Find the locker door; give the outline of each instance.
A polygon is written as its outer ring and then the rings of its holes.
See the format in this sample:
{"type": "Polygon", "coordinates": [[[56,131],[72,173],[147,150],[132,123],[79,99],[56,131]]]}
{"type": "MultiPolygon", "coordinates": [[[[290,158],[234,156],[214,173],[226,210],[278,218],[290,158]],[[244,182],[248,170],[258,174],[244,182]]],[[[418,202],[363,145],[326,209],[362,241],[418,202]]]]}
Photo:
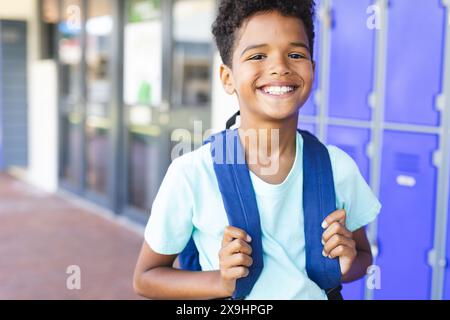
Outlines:
{"type": "Polygon", "coordinates": [[[428,252],[433,246],[435,200],[437,181],[437,170],[432,163],[432,154],[438,147],[438,137],[433,135],[410,133],[403,133],[387,131],[384,138],[381,179],[381,191],[380,198],[383,208],[378,220],[379,257],[375,263],[380,267],[381,275],[381,288],[373,293],[376,299],[429,299],[431,290],[431,269],[427,261],[428,252]]]}
{"type": "MultiPolygon", "coordinates": [[[[316,106],[314,102],[314,97],[315,93],[318,88],[319,80],[319,72],[320,68],[318,64],[319,64],[320,54],[320,32],[321,28],[317,13],[314,21],[315,35],[313,58],[316,63],[316,66],[314,82],[310,97],[309,98],[302,107],[300,111],[301,115],[317,115],[317,110],[316,106]]],[[[316,9],[320,8],[320,1],[316,1],[316,9]]]]}
{"type": "MultiPolygon", "coordinates": [[[[366,129],[349,128],[334,126],[330,126],[328,129],[328,139],[327,143],[338,147],[351,156],[356,162],[363,176],[368,183],[369,173],[369,160],[366,154],[366,147],[370,140],[370,131],[366,129]]],[[[364,300],[365,282],[364,278],[357,281],[343,285],[343,289],[342,293],[345,300],[364,300]]]]}
{"type": "Polygon", "coordinates": [[[370,141],[370,129],[351,128],[338,126],[328,126],[328,139],[327,143],[338,147],[344,151],[348,154],[354,159],[358,166],[363,177],[368,181],[369,177],[369,160],[366,154],[366,147],[370,141]]]}
{"type": "Polygon", "coordinates": [[[308,123],[302,123],[300,122],[298,127],[303,130],[309,131],[311,133],[315,135],[316,133],[316,125],[308,123]]]}
{"type": "Polygon", "coordinates": [[[387,72],[386,87],[386,121],[426,125],[438,125],[438,113],[435,108],[436,104],[435,98],[441,91],[441,82],[443,66],[443,52],[445,21],[445,11],[441,4],[442,0],[415,0],[412,5],[411,0],[392,0],[389,7],[387,72]]]}
{"type": "Polygon", "coordinates": [[[367,120],[371,118],[371,110],[368,104],[368,97],[372,90],[373,84],[374,44],[375,32],[367,27],[367,18],[368,20],[367,8],[372,4],[373,0],[337,0],[333,2],[333,25],[331,37],[330,93],[329,110],[330,117],[337,117],[367,120]]]}

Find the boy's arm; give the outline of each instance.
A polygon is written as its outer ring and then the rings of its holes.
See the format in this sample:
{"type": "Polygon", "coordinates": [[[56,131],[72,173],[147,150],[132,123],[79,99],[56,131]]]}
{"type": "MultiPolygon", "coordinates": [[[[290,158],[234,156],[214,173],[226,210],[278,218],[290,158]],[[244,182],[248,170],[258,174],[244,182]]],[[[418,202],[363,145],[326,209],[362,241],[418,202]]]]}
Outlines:
{"type": "Polygon", "coordinates": [[[228,296],[224,291],[221,282],[220,271],[196,272],[175,269],[172,267],[177,255],[162,255],[154,252],[146,242],[144,242],[137,263],[134,274],[134,289],[136,293],[150,299],[209,299],[224,298],[228,296]]]}
{"type": "Polygon", "coordinates": [[[251,239],[249,235],[243,230],[233,227],[227,226],[224,231],[221,249],[219,252],[219,258],[220,270],[216,271],[204,271],[196,272],[174,269],[173,266],[177,255],[162,255],[154,252],[146,242],[144,242],[136,267],[134,277],[134,288],[137,293],[142,296],[153,299],[217,299],[230,297],[235,290],[237,279],[248,276],[249,271],[248,269],[253,263],[251,256],[252,249],[250,245],[251,239]]]}
{"type": "Polygon", "coordinates": [[[366,275],[368,266],[372,265],[373,259],[369,242],[366,235],[365,228],[363,227],[353,232],[353,239],[355,243],[357,254],[352,264],[350,269],[342,278],[342,282],[346,283],[355,281],[361,278],[366,275]]]}

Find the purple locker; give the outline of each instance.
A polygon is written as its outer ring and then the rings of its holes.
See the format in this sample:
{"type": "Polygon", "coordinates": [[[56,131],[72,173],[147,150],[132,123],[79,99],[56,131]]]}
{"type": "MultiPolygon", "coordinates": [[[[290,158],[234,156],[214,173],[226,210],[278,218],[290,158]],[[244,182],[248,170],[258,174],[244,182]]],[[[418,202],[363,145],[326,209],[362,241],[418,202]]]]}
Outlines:
{"type": "Polygon", "coordinates": [[[328,126],[328,139],[327,143],[337,146],[348,154],[354,159],[357,164],[359,168],[361,173],[366,180],[369,181],[369,160],[366,154],[366,148],[370,140],[370,130],[366,129],[342,127],[340,126],[328,126]]]}
{"type": "Polygon", "coordinates": [[[408,0],[391,0],[389,8],[388,46],[386,92],[386,121],[425,125],[438,125],[439,115],[435,108],[436,104],[435,100],[437,95],[441,93],[441,83],[443,64],[445,17],[445,11],[440,0],[417,0],[412,2],[408,0]]]}
{"type": "MultiPolygon", "coordinates": [[[[314,47],[313,58],[316,64],[315,76],[312,90],[309,98],[301,108],[301,115],[316,115],[317,113],[316,106],[314,102],[314,96],[316,91],[318,87],[319,69],[320,47],[320,29],[321,29],[317,14],[314,21],[315,31],[315,36],[314,47]]],[[[320,1],[316,1],[316,9],[320,8],[320,1]]]]}
{"type": "Polygon", "coordinates": [[[369,120],[371,117],[371,110],[368,104],[368,98],[373,89],[374,46],[375,32],[367,27],[367,21],[368,19],[367,8],[372,4],[373,0],[341,0],[333,2],[333,25],[331,37],[330,91],[329,106],[329,116],[334,117],[349,118],[363,120],[369,120]]]}
{"type": "Polygon", "coordinates": [[[301,107],[300,111],[301,115],[316,115],[316,107],[314,103],[314,96],[316,87],[316,83],[313,90],[310,96],[303,106],[301,107]]]}
{"type": "MultiPolygon", "coordinates": [[[[370,161],[366,154],[366,150],[367,146],[370,141],[370,131],[366,129],[350,128],[335,126],[329,126],[328,131],[328,139],[327,143],[338,147],[347,153],[356,161],[361,173],[368,183],[369,181],[369,169],[370,161]]],[[[343,297],[347,300],[360,300],[364,299],[365,284],[365,280],[363,279],[343,285],[343,297]]]]}
{"type": "Polygon", "coordinates": [[[433,152],[438,149],[438,137],[434,135],[411,133],[405,133],[386,131],[384,139],[382,162],[380,200],[383,206],[378,222],[379,257],[375,263],[380,267],[381,275],[381,288],[374,291],[375,299],[429,299],[431,292],[431,268],[428,264],[428,253],[433,247],[435,204],[437,184],[437,170],[432,161],[433,152]]]}
{"type": "Polygon", "coordinates": [[[303,130],[309,131],[311,133],[315,135],[316,133],[316,126],[315,124],[305,123],[301,123],[301,121],[297,127],[303,130]]]}

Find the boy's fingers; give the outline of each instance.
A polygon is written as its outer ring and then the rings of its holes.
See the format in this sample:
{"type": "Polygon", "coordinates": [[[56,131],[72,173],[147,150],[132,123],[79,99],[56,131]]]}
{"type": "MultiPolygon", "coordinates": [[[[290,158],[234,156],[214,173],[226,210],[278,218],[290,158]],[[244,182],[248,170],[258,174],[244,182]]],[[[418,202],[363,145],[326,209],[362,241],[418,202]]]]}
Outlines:
{"type": "Polygon", "coordinates": [[[353,235],[345,226],[338,222],[334,222],[323,232],[322,239],[323,243],[327,242],[333,235],[338,234],[339,234],[348,238],[352,238],[354,236],[353,235]]]}
{"type": "Polygon", "coordinates": [[[354,248],[355,246],[355,241],[352,239],[343,236],[338,234],[334,234],[325,244],[323,250],[324,256],[329,256],[331,252],[332,252],[337,248],[341,246],[349,247],[350,248],[354,248]]]}
{"type": "Polygon", "coordinates": [[[238,267],[236,267],[230,268],[224,271],[225,275],[226,278],[231,280],[232,279],[237,279],[242,278],[248,276],[249,272],[248,268],[240,266],[238,267]]]}
{"type": "Polygon", "coordinates": [[[251,255],[252,251],[252,247],[246,242],[240,239],[234,239],[229,245],[230,253],[243,253],[249,255],[251,255]]]}
{"type": "Polygon", "coordinates": [[[223,247],[234,240],[235,239],[240,239],[249,242],[251,241],[251,237],[243,230],[232,226],[227,226],[224,231],[222,246],[223,247]]]}
{"type": "Polygon", "coordinates": [[[334,222],[338,222],[345,226],[346,220],[346,211],[344,210],[339,210],[335,211],[325,218],[325,219],[322,223],[322,228],[326,229],[329,226],[334,222]]]}
{"type": "Polygon", "coordinates": [[[250,245],[246,242],[240,239],[235,239],[230,243],[229,243],[223,247],[222,246],[221,252],[223,257],[231,256],[232,255],[236,253],[242,253],[247,255],[251,255],[252,251],[252,249],[250,245]]]}
{"type": "Polygon", "coordinates": [[[229,256],[222,261],[220,265],[222,269],[228,269],[241,266],[248,267],[250,267],[253,263],[253,261],[251,257],[245,254],[239,253],[237,253],[230,256],[229,256]]]}
{"type": "Polygon", "coordinates": [[[342,245],[340,245],[332,250],[329,254],[329,258],[332,259],[333,259],[337,257],[350,256],[354,256],[355,252],[354,248],[348,246],[342,245]]]}

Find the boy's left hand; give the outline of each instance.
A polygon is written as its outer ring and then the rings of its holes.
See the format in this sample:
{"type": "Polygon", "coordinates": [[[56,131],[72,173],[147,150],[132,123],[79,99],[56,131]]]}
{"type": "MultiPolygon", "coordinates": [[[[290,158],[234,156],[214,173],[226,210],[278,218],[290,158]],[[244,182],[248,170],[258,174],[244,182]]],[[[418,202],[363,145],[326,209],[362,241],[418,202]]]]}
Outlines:
{"type": "Polygon", "coordinates": [[[325,230],[322,236],[322,244],[324,244],[323,255],[332,259],[333,258],[339,257],[339,261],[342,275],[344,275],[350,270],[351,266],[357,255],[356,244],[353,238],[353,234],[346,227],[346,214],[345,210],[337,210],[329,215],[323,222],[322,226],[325,230]]]}

